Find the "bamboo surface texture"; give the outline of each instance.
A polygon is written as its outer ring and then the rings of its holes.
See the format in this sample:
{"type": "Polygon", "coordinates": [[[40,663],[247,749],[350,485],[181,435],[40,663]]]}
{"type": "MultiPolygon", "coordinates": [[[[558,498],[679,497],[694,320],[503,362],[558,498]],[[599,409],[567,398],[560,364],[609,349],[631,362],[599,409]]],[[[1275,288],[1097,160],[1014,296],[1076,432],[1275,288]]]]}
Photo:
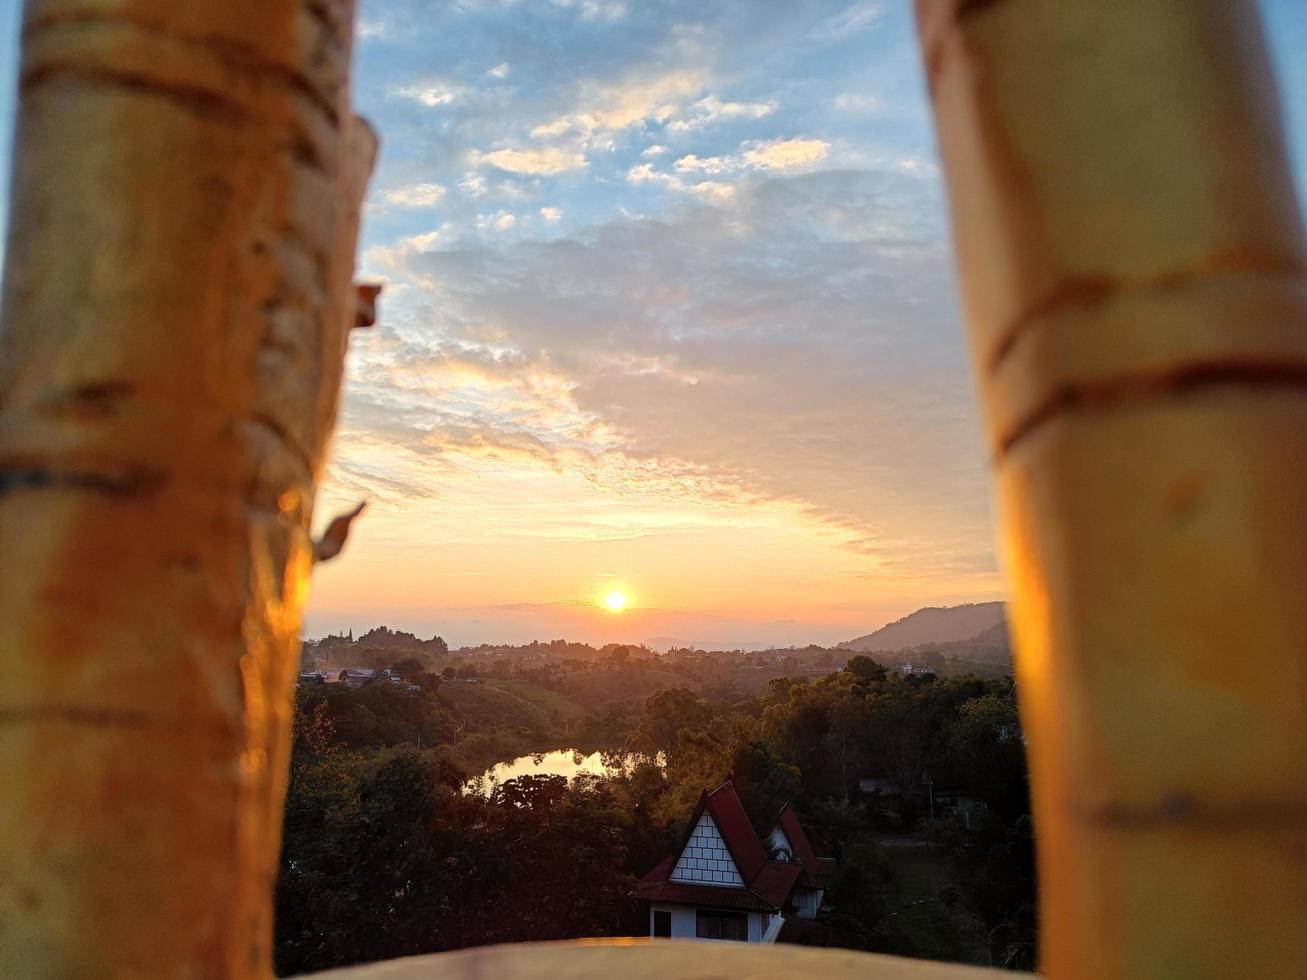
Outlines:
{"type": "Polygon", "coordinates": [[[767,945],[687,940],[612,939],[493,946],[395,960],[313,974],[314,980],[564,980],[594,980],[619,977],[628,980],[807,980],[1009,980],[1023,975],[968,966],[830,949],[817,949],[791,945],[767,945]]]}
{"type": "Polygon", "coordinates": [[[351,0],[29,0],[25,9],[11,215],[0,327],[0,826],[0,977],[255,977],[271,975],[271,901],[278,856],[300,618],[312,556],[308,522],[336,410],[346,339],[356,313],[351,285],[359,203],[376,148],[371,132],[350,114],[347,88],[353,13],[351,0]]]}
{"type": "Polygon", "coordinates": [[[1024,719],[1030,742],[1041,881],[1042,971],[1055,978],[1307,977],[1307,387],[1307,260],[1281,134],[1277,101],[1252,0],[917,0],[919,27],[950,197],[970,338],[995,463],[1024,719]]]}

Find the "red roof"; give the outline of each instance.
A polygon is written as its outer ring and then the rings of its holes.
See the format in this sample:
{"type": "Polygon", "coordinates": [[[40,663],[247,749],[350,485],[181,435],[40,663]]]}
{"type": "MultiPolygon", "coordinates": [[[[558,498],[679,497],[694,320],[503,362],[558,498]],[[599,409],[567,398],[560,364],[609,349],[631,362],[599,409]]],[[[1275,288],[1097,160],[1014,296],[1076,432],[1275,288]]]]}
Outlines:
{"type": "Polygon", "coordinates": [[[690,824],[691,831],[706,807],[725,842],[745,882],[750,882],[767,861],[767,854],[752,826],[732,782],[729,778],[713,792],[702,797],[690,824]]]}
{"type": "Polygon", "coordinates": [[[780,903],[765,899],[746,888],[703,885],[667,881],[660,884],[647,885],[642,882],[639,891],[639,898],[644,900],[757,911],[774,911],[780,907],[780,903]]]}
{"type": "Polygon", "coordinates": [[[829,858],[818,858],[801,825],[797,813],[792,804],[787,803],[778,814],[778,823],[791,845],[795,857],[799,859],[808,875],[816,879],[824,878],[834,871],[835,861],[829,858]]]}
{"type": "Polygon", "coordinates": [[[749,889],[764,899],[772,906],[778,908],[782,906],[791,892],[803,869],[797,864],[782,862],[767,862],[749,884],[749,889]]]}
{"type": "Polygon", "coordinates": [[[728,780],[710,793],[704,791],[689,823],[689,830],[678,849],[643,877],[639,886],[639,898],[647,900],[762,910],[777,910],[784,904],[804,868],[798,864],[767,861],[766,851],[752,828],[732,781],[728,780]],[[712,817],[745,883],[743,888],[669,881],[669,877],[694,828],[705,811],[712,817]]]}

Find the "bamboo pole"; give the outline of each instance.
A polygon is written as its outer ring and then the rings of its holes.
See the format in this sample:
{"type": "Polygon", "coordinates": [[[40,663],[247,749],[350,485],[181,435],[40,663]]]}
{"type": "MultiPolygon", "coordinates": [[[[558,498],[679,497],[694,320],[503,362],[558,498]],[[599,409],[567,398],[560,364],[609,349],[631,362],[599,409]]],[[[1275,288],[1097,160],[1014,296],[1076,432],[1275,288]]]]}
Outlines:
{"type": "Polygon", "coordinates": [[[920,32],[949,190],[971,342],[995,461],[1025,722],[1030,741],[1040,862],[1043,969],[1050,977],[1300,977],[1307,961],[1307,408],[1307,259],[1281,135],[1277,104],[1253,0],[917,0],[920,32]]]}
{"type": "Polygon", "coordinates": [[[278,854],[300,618],[312,557],[308,523],[335,415],[347,335],[357,312],[351,282],[359,206],[376,141],[348,107],[353,0],[29,0],[25,8],[11,215],[0,325],[0,929],[0,977],[258,977],[271,975],[271,899],[278,854]]]}

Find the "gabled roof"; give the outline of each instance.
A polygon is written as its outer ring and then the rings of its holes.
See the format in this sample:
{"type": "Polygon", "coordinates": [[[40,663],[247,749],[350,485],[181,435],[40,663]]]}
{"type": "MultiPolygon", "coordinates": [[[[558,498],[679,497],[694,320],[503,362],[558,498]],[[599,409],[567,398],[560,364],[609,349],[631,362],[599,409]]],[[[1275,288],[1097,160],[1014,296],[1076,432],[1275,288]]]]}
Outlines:
{"type": "Polygon", "coordinates": [[[781,907],[793,889],[803,870],[801,866],[786,862],[767,862],[750,883],[750,890],[767,901],[774,907],[781,907]]]}
{"type": "Polygon", "coordinates": [[[767,854],[752,827],[732,780],[728,778],[721,786],[709,793],[703,793],[690,822],[691,833],[705,809],[709,813],[717,827],[746,883],[752,880],[767,860],[767,854]]]}
{"type": "Polygon", "coordinates": [[[752,828],[732,781],[729,779],[715,790],[703,793],[689,822],[689,829],[678,849],[642,878],[639,887],[639,897],[646,900],[772,911],[781,908],[804,869],[798,864],[767,861],[766,851],[752,828]],[[705,812],[711,817],[745,883],[743,887],[700,884],[668,880],[698,821],[705,812]]]}
{"type": "Polygon", "coordinates": [[[778,902],[763,898],[747,888],[689,884],[680,882],[664,881],[647,884],[642,880],[638,893],[641,900],[722,908],[772,912],[780,908],[783,898],[778,902]]]}
{"type": "Polygon", "coordinates": [[[834,860],[829,858],[818,858],[799,820],[797,812],[791,803],[787,803],[778,814],[777,823],[790,843],[795,857],[800,861],[804,870],[809,878],[819,880],[824,879],[834,870],[835,864],[834,860]]]}

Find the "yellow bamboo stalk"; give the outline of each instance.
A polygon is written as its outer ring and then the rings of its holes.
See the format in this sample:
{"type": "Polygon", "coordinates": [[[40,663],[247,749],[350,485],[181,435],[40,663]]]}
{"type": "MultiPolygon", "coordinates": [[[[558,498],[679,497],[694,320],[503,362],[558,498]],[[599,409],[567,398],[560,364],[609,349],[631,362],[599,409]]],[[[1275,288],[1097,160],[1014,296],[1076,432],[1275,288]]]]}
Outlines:
{"type": "Polygon", "coordinates": [[[950,196],[970,335],[996,466],[1024,716],[1030,739],[1040,864],[1043,969],[1051,977],[1301,977],[1307,958],[1307,498],[1307,258],[1281,136],[1277,104],[1253,0],[917,0],[919,25],[950,196]]]}
{"type": "Polygon", "coordinates": [[[312,546],[307,530],[337,403],[346,339],[356,313],[351,281],[360,201],[376,142],[348,108],[353,0],[29,0],[25,8],[11,215],[0,333],[0,977],[257,977],[271,974],[271,909],[288,754],[289,703],[312,546]]]}

